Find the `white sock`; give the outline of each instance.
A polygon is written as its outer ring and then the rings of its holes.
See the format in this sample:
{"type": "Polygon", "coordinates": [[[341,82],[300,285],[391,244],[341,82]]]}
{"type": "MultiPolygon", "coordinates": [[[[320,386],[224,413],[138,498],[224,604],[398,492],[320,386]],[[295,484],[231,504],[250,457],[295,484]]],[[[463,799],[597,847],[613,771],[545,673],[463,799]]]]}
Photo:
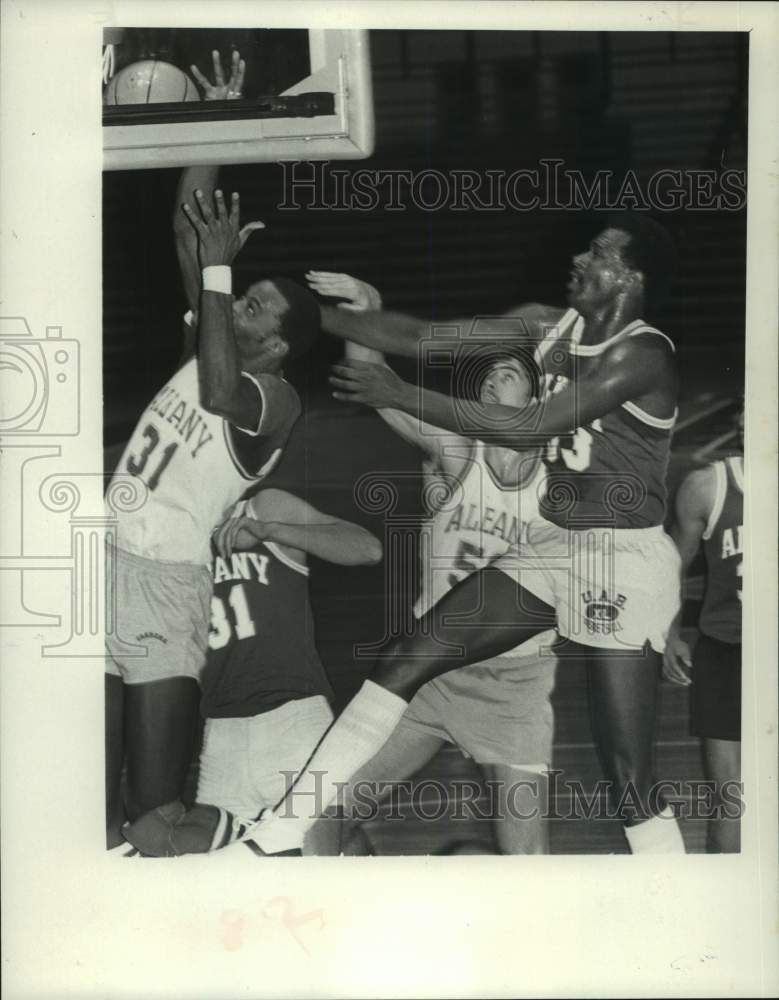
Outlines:
{"type": "Polygon", "coordinates": [[[632,854],[686,854],[683,840],[678,823],[670,806],[666,806],[661,813],[651,819],[631,827],[625,827],[624,831],[632,854]]]}
{"type": "Polygon", "coordinates": [[[380,750],[394,730],[409,705],[404,699],[368,680],[326,733],[301,776],[272,814],[258,823],[250,836],[267,854],[301,847],[306,833],[336,797],[341,787],[380,750]]]}
{"type": "Polygon", "coordinates": [[[138,855],[137,849],[124,840],[123,842],[107,850],[107,853],[115,857],[133,857],[138,855]]]}

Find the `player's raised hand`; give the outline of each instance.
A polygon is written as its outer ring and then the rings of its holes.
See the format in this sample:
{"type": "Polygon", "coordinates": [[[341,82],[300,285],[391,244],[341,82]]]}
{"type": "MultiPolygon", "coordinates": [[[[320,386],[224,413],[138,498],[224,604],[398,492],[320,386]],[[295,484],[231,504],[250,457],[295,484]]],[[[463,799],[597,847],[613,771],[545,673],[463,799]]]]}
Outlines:
{"type": "Polygon", "coordinates": [[[306,279],[310,288],[318,294],[327,297],[336,297],[348,300],[338,304],[338,308],[354,311],[380,310],[382,306],[381,295],[375,287],[366,282],[347,274],[309,270],[306,274],[306,279]]]}
{"type": "Polygon", "coordinates": [[[344,401],[361,403],[378,409],[399,407],[404,391],[409,388],[387,365],[370,363],[346,358],[338,364],[332,366],[329,382],[337,391],[333,391],[334,398],[344,401]]]}
{"type": "Polygon", "coordinates": [[[240,222],[240,201],[238,193],[232,193],[230,208],[228,212],[222,191],[218,189],[214,192],[213,208],[203,190],[197,189],[195,193],[196,209],[186,202],[181,206],[185,214],[195,229],[198,236],[198,254],[201,268],[213,265],[230,265],[242,246],[240,222]]]}
{"type": "Polygon", "coordinates": [[[692,683],[688,671],[692,666],[692,661],[688,643],[682,639],[677,630],[673,629],[669,634],[663,656],[663,665],[662,672],[665,679],[680,686],[688,686],[692,683]]]}
{"type": "Polygon", "coordinates": [[[225,83],[220,54],[217,50],[212,50],[214,84],[194,65],[190,65],[190,71],[204,91],[204,100],[228,100],[241,98],[246,66],[245,62],[237,51],[232,52],[230,79],[225,83]]]}

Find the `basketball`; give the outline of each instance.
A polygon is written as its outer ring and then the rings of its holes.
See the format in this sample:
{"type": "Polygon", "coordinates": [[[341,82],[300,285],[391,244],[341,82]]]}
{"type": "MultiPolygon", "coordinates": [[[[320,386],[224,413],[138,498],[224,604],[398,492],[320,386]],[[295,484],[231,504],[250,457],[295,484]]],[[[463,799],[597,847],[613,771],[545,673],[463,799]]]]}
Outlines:
{"type": "Polygon", "coordinates": [[[144,60],[132,64],[119,71],[109,82],[105,90],[104,101],[105,105],[131,105],[151,103],[186,102],[200,100],[196,86],[186,73],[171,64],[157,60],[144,60]]]}

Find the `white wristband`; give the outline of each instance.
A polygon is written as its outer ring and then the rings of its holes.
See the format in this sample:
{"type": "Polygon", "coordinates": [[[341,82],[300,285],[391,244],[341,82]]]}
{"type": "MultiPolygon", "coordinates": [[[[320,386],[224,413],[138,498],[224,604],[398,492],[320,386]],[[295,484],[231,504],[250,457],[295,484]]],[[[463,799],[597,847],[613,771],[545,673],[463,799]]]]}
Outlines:
{"type": "Polygon", "coordinates": [[[232,295],[231,267],[226,265],[211,265],[202,269],[202,283],[203,291],[212,291],[228,295],[232,295]]]}

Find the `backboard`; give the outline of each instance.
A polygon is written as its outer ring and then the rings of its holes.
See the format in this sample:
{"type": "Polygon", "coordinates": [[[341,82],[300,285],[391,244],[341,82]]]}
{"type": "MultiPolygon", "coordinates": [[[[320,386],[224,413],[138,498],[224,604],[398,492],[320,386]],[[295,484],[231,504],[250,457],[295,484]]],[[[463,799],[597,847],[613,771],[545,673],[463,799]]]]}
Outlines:
{"type": "Polygon", "coordinates": [[[103,105],[104,166],[107,170],[288,160],[361,159],[371,155],[375,143],[368,33],[358,30],[300,29],[169,29],[111,28],[104,33],[104,83],[127,66],[145,58],[173,64],[190,76],[190,64],[196,65],[206,77],[212,75],[211,50],[219,50],[225,70],[235,49],[248,63],[242,99],[238,100],[103,105]]]}

